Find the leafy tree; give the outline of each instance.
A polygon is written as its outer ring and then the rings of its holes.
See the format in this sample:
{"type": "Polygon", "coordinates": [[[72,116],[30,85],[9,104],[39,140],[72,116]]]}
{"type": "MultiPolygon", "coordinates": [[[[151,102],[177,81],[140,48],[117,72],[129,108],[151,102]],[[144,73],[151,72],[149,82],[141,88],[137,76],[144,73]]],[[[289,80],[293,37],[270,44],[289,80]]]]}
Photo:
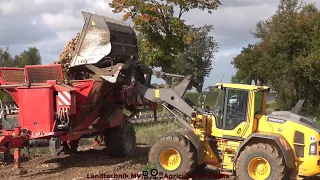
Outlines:
{"type": "Polygon", "coordinates": [[[14,66],[12,57],[9,51],[9,47],[8,47],[4,49],[0,49],[0,67],[10,67],[14,66]]]}
{"type": "Polygon", "coordinates": [[[172,66],[177,70],[179,74],[190,75],[190,73],[193,77],[192,86],[195,87],[198,93],[198,105],[202,105],[203,99],[202,94],[204,82],[206,77],[208,77],[212,68],[212,60],[214,57],[214,53],[217,52],[218,47],[217,43],[212,36],[209,36],[209,32],[213,29],[213,25],[206,26],[198,28],[193,28],[192,33],[196,35],[193,41],[186,50],[182,52],[178,55],[176,63],[172,66]]]}
{"type": "Polygon", "coordinates": [[[256,81],[259,76],[263,76],[265,75],[264,70],[264,68],[267,62],[261,51],[260,52],[258,48],[257,50],[257,45],[253,44],[249,44],[248,47],[243,48],[241,52],[238,56],[235,57],[231,63],[237,70],[236,74],[233,76],[231,81],[234,83],[238,83],[251,84],[252,80],[256,81]]]}
{"type": "Polygon", "coordinates": [[[15,59],[16,65],[20,67],[23,67],[27,65],[40,65],[41,63],[41,56],[39,50],[35,47],[30,46],[29,48],[21,53],[20,56],[16,56],[15,59]]]}
{"type": "MultiPolygon", "coordinates": [[[[146,64],[155,67],[161,67],[164,72],[171,73],[175,73],[178,71],[173,68],[177,57],[181,52],[185,51],[192,42],[194,35],[190,29],[194,26],[186,24],[182,17],[184,14],[193,9],[207,10],[209,14],[221,4],[218,0],[200,0],[196,1],[192,0],[163,0],[159,1],[155,0],[114,0],[110,3],[110,7],[114,9],[113,12],[117,13],[124,12],[124,20],[132,19],[134,27],[141,35],[139,35],[139,51],[144,55],[141,60],[146,64]]],[[[171,79],[168,77],[167,85],[171,86],[171,79]]]]}
{"type": "Polygon", "coordinates": [[[320,53],[319,49],[320,41],[320,15],[319,11],[314,4],[309,4],[296,0],[281,0],[276,13],[271,18],[258,22],[254,33],[255,37],[260,38],[260,42],[254,45],[250,45],[246,48],[234,59],[233,64],[239,70],[233,80],[243,80],[245,81],[258,75],[263,76],[267,79],[269,84],[277,91],[277,101],[281,109],[290,109],[300,99],[306,99],[307,106],[310,110],[314,110],[318,108],[320,103],[320,53]]]}
{"type": "MultiPolygon", "coordinates": [[[[0,47],[0,67],[23,67],[26,65],[34,65],[41,64],[41,57],[39,51],[36,47],[29,47],[28,50],[23,51],[20,55],[15,55],[13,58],[9,51],[9,47],[5,48],[7,49],[1,49],[0,47]]],[[[0,92],[0,99],[3,101],[13,101],[11,97],[5,93],[1,91],[0,92]]]]}

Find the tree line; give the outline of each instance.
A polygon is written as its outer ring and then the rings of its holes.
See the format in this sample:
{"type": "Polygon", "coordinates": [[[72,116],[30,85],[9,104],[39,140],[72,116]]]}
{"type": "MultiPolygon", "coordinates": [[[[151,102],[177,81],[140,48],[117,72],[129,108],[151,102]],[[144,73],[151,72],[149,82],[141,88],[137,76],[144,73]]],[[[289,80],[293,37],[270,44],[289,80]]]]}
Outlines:
{"type": "MultiPolygon", "coordinates": [[[[140,0],[113,0],[110,5],[114,13],[124,13],[123,19],[132,21],[134,25],[133,27],[138,33],[139,60],[145,64],[152,67],[161,67],[162,71],[169,73],[185,75],[193,75],[193,80],[190,86],[194,87],[198,93],[198,105],[203,101],[202,95],[203,85],[206,77],[208,77],[212,68],[212,60],[216,52],[218,52],[218,45],[214,38],[208,34],[213,30],[213,25],[205,25],[201,27],[197,27],[192,24],[187,24],[183,17],[187,13],[191,10],[197,9],[206,11],[210,14],[223,4],[218,0],[161,0],[163,1],[147,0],[142,1],[140,0]]],[[[165,86],[170,88],[182,80],[177,78],[167,77],[165,86]]]]}
{"type": "Polygon", "coordinates": [[[277,91],[277,102],[280,109],[289,110],[296,104],[299,99],[306,99],[306,104],[305,108],[311,112],[315,112],[319,109],[320,101],[320,13],[315,4],[305,2],[297,0],[280,0],[278,8],[275,14],[268,19],[259,21],[256,25],[255,30],[252,34],[260,41],[254,44],[250,44],[242,49],[241,53],[233,59],[232,63],[237,70],[236,74],[232,79],[233,82],[242,83],[251,83],[251,80],[261,76],[277,91]]]}
{"type": "MultiPolygon", "coordinates": [[[[4,48],[0,48],[0,67],[20,67],[22,68],[26,66],[27,65],[39,65],[42,63],[41,56],[39,50],[35,47],[31,46],[26,50],[17,55],[12,55],[10,52],[9,47],[4,48]]],[[[0,92],[0,99],[3,101],[12,101],[12,100],[11,96],[10,96],[5,93],[1,91],[0,92]]]]}
{"type": "MultiPolygon", "coordinates": [[[[261,77],[277,91],[277,102],[280,109],[287,110],[294,106],[299,99],[306,99],[306,107],[312,111],[316,111],[320,104],[320,70],[320,53],[319,49],[320,41],[320,14],[315,5],[298,0],[279,0],[278,8],[275,14],[269,18],[258,22],[252,35],[260,41],[243,47],[240,54],[235,57],[231,63],[237,70],[236,74],[232,77],[232,82],[251,84],[252,80],[261,77]]],[[[186,23],[182,16],[195,9],[207,11],[209,15],[223,4],[218,0],[165,0],[161,1],[147,0],[143,1],[137,0],[113,0],[110,5],[114,13],[124,13],[124,20],[131,19],[138,34],[139,60],[152,67],[161,67],[163,71],[177,74],[190,75],[194,77],[190,87],[194,87],[199,94],[198,105],[203,101],[202,94],[204,81],[209,75],[212,68],[212,60],[218,50],[218,44],[209,33],[214,29],[212,25],[205,25],[201,27],[186,23]]],[[[23,67],[29,64],[41,64],[41,57],[37,48],[30,47],[19,55],[12,56],[7,49],[0,49],[0,66],[17,67],[23,67]]],[[[166,83],[166,87],[171,87],[182,80],[168,77],[166,83]]]]}
{"type": "Polygon", "coordinates": [[[27,65],[38,65],[42,63],[41,60],[41,56],[39,51],[36,47],[30,46],[29,48],[18,55],[12,55],[9,50],[9,47],[0,49],[0,67],[24,67],[27,65]]]}

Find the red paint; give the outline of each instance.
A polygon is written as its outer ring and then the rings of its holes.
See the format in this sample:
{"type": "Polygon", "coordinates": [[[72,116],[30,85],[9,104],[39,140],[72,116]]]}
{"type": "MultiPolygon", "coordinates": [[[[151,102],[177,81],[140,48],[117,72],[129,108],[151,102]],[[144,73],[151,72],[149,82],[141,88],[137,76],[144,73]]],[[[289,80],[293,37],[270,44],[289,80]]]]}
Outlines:
{"type": "MultiPolygon", "coordinates": [[[[142,96],[138,94],[134,86],[126,86],[119,84],[113,84],[106,81],[96,81],[92,79],[85,80],[73,81],[67,84],[63,84],[63,75],[61,65],[34,65],[23,68],[0,68],[0,84],[3,85],[13,84],[17,86],[8,88],[1,86],[12,96],[19,108],[18,118],[20,127],[14,129],[14,131],[8,131],[4,130],[0,136],[0,152],[5,152],[7,148],[1,148],[7,143],[9,143],[9,149],[16,148],[14,152],[15,164],[19,168],[20,150],[30,139],[35,139],[44,138],[48,139],[55,136],[59,136],[62,141],[68,141],[79,140],[82,135],[92,133],[96,133],[102,135],[106,128],[111,128],[121,126],[124,120],[123,108],[115,111],[108,117],[104,117],[103,113],[108,105],[113,103],[122,104],[126,108],[133,111],[140,105],[149,105],[150,109],[156,108],[156,104],[145,100],[142,96]],[[58,112],[68,109],[69,118],[71,127],[65,130],[56,131],[55,128],[60,122],[56,117],[58,112]],[[35,73],[39,72],[39,77],[44,73],[44,77],[55,77],[55,79],[40,79],[41,83],[31,83],[30,86],[26,83],[20,81],[29,80],[29,72],[33,72],[32,77],[34,80],[38,77],[35,73]],[[20,73],[25,70],[26,77],[19,76],[18,82],[6,81],[5,74],[16,74],[20,73]],[[46,74],[43,68],[48,68],[49,72],[54,72],[58,74],[46,74]],[[138,104],[138,95],[141,98],[142,104],[138,104]],[[38,72],[36,68],[41,68],[38,72]],[[51,71],[50,68],[56,68],[51,71]],[[108,118],[107,120],[101,118],[108,118]]],[[[96,144],[100,142],[96,140],[96,144]]]]}

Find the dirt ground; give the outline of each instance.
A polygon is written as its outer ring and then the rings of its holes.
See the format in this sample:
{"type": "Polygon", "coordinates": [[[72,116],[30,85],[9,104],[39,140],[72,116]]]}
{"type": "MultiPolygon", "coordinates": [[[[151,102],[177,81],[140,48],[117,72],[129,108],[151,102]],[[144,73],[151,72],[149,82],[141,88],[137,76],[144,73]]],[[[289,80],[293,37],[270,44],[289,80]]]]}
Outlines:
{"type": "MultiPolygon", "coordinates": [[[[104,146],[99,146],[99,145],[92,149],[85,149],[81,150],[75,155],[62,155],[55,157],[46,154],[38,155],[32,158],[22,158],[21,166],[20,170],[15,169],[12,163],[0,165],[0,179],[9,179],[7,180],[15,179],[38,180],[51,180],[55,179],[60,180],[69,180],[89,179],[93,175],[106,174],[111,175],[115,173],[119,175],[124,173],[129,174],[129,179],[132,179],[131,173],[141,173],[147,163],[149,146],[145,145],[137,145],[137,155],[132,158],[111,158],[104,146]]],[[[197,174],[217,174],[214,170],[209,167],[203,172],[197,172],[197,174]]],[[[110,179],[108,178],[96,178],[99,179],[110,179]]],[[[115,178],[119,180],[124,178],[115,178]]],[[[214,178],[205,178],[209,180],[214,178]]]]}

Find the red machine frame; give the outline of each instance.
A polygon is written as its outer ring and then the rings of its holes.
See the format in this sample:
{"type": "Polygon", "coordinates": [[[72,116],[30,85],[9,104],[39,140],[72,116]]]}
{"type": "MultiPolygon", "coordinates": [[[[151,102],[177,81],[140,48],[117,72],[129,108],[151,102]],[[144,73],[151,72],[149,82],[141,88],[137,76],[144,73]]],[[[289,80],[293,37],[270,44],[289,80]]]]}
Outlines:
{"type": "Polygon", "coordinates": [[[150,110],[156,110],[156,104],[146,101],[142,96],[138,94],[133,86],[123,85],[123,90],[120,95],[116,93],[116,85],[102,80],[101,81],[92,79],[65,82],[61,65],[35,65],[22,68],[0,68],[0,88],[11,96],[19,108],[17,123],[10,129],[3,129],[0,138],[0,152],[9,152],[10,149],[15,149],[14,154],[15,166],[20,167],[19,158],[20,160],[20,148],[25,147],[29,140],[36,139],[49,139],[55,137],[59,137],[61,141],[69,143],[74,140],[78,140],[84,135],[89,133],[102,134],[106,128],[120,127],[125,121],[122,105],[130,110],[137,109],[138,103],[137,97],[141,99],[143,104],[149,105],[150,110]],[[110,107],[110,104],[121,104],[121,106],[114,105],[115,110],[106,117],[104,113],[106,105],[110,107]],[[57,123],[64,124],[61,122],[68,122],[68,128],[57,130],[57,123]]]}

